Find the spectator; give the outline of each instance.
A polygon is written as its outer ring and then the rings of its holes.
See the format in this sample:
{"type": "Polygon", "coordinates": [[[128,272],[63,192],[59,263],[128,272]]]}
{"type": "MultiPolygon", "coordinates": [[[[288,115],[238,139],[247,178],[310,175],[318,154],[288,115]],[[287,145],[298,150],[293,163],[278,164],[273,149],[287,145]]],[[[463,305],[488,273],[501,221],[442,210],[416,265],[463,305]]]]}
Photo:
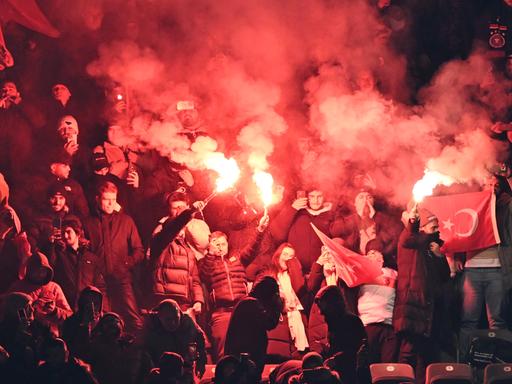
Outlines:
{"type": "Polygon", "coordinates": [[[81,221],[76,217],[69,215],[62,222],[63,239],[57,243],[51,256],[50,261],[53,266],[55,274],[54,279],[61,287],[69,303],[75,308],[78,302],[79,295],[86,286],[96,286],[105,292],[104,267],[102,260],[88,249],[89,244],[85,238],[81,221]]]}
{"type": "Polygon", "coordinates": [[[22,292],[30,296],[33,304],[35,319],[44,325],[49,327],[54,335],[60,334],[58,328],[66,318],[73,313],[60,286],[56,282],[52,281],[54,272],[48,261],[47,257],[40,252],[35,252],[28,260],[25,278],[14,283],[9,290],[9,292],[22,292]]]}
{"type": "Polygon", "coordinates": [[[295,249],[297,259],[301,262],[304,273],[308,274],[312,266],[320,254],[322,244],[310,225],[313,224],[320,230],[328,235],[333,235],[331,230],[334,220],[334,214],[332,203],[325,202],[323,191],[317,188],[312,188],[308,192],[306,196],[304,191],[298,191],[297,197],[294,201],[291,206],[284,206],[270,225],[270,232],[277,242],[289,242],[295,249]]]}
{"type": "Polygon", "coordinates": [[[382,275],[378,277],[375,281],[359,286],[358,291],[357,308],[359,316],[365,327],[365,330],[368,336],[368,355],[369,363],[388,363],[395,362],[398,349],[398,340],[392,326],[393,311],[396,293],[396,289],[397,271],[389,267],[384,258],[381,252],[383,247],[380,241],[376,240],[372,240],[366,244],[367,253],[367,257],[383,265],[382,270],[382,275]]]}
{"type": "Polygon", "coordinates": [[[290,378],[289,383],[292,384],[336,384],[340,383],[339,375],[323,365],[323,359],[321,355],[315,352],[309,352],[303,357],[302,364],[302,372],[299,374],[290,378]]]}
{"type": "Polygon", "coordinates": [[[396,297],[393,318],[393,326],[400,339],[399,362],[412,365],[415,369],[417,379],[420,384],[424,382],[426,366],[430,363],[438,360],[440,336],[442,326],[441,321],[443,298],[442,284],[448,280],[450,275],[449,267],[445,257],[440,251],[440,247],[443,243],[439,235],[439,225],[437,217],[426,209],[420,209],[419,213],[413,208],[409,214],[409,220],[406,227],[400,236],[398,248],[398,275],[396,297]]]}
{"type": "Polygon", "coordinates": [[[4,375],[2,376],[2,380],[8,383],[27,383],[31,374],[36,367],[38,359],[37,352],[38,339],[33,326],[34,317],[31,297],[21,292],[14,292],[6,295],[3,300],[2,313],[2,318],[0,322],[0,345],[7,351],[10,356],[3,368],[4,375]]]}
{"type": "Polygon", "coordinates": [[[131,217],[115,210],[117,203],[117,188],[112,182],[106,182],[99,187],[96,195],[97,209],[94,216],[87,218],[84,223],[85,233],[91,243],[91,251],[99,256],[105,268],[104,274],[109,302],[114,310],[118,310],[123,315],[127,322],[127,331],[136,333],[143,326],[132,285],[131,270],[135,265],[143,260],[144,254],[138,231],[131,217]]]}
{"type": "Polygon", "coordinates": [[[507,291],[510,287],[511,271],[511,260],[506,248],[509,242],[510,225],[509,220],[511,209],[512,196],[500,185],[500,181],[494,174],[486,178],[484,188],[493,191],[496,195],[496,217],[502,243],[485,249],[467,253],[464,266],[462,294],[463,300],[460,336],[463,359],[466,358],[472,331],[477,330],[482,313],[482,309],[484,306],[489,329],[507,329],[503,311],[507,291]]]}
{"type": "Polygon", "coordinates": [[[295,256],[295,251],[292,245],[288,243],[283,243],[278,247],[273,256],[269,270],[265,273],[275,278],[279,285],[280,295],[284,303],[282,320],[280,320],[279,325],[273,330],[269,332],[269,345],[267,353],[280,355],[286,358],[291,358],[293,353],[304,354],[309,347],[305,329],[306,316],[303,315],[304,307],[301,302],[300,298],[305,296],[309,293],[307,285],[301,268],[301,264],[295,256]],[[284,343],[284,347],[279,345],[284,343]]]}
{"type": "Polygon", "coordinates": [[[92,332],[91,344],[88,357],[86,361],[90,363],[94,374],[100,383],[105,384],[137,384],[142,383],[149,373],[152,367],[151,360],[148,354],[136,345],[132,336],[124,333],[124,323],[120,316],[115,313],[106,313],[101,318],[92,332]]]}
{"type": "MultiPolygon", "coordinates": [[[[183,311],[191,310],[194,315],[201,313],[204,305],[204,298],[194,253],[185,240],[185,227],[191,219],[195,209],[188,208],[187,196],[179,192],[175,192],[169,199],[171,206],[171,215],[155,232],[151,244],[150,258],[152,273],[152,291],[155,302],[169,298],[177,301],[183,311]]],[[[200,207],[200,202],[196,202],[196,206],[200,207]]]]}
{"type": "Polygon", "coordinates": [[[207,256],[198,262],[202,280],[210,293],[212,306],[211,325],[211,331],[214,350],[214,358],[218,359],[223,355],[223,351],[227,329],[231,315],[235,306],[239,300],[248,294],[248,281],[245,269],[256,257],[263,234],[268,224],[268,216],[262,217],[256,230],[248,241],[245,248],[238,252],[230,252],[227,236],[223,233],[218,231],[211,233],[207,256]]]}
{"type": "Polygon", "coordinates": [[[65,115],[60,120],[57,126],[57,132],[60,139],[59,147],[67,152],[71,158],[71,169],[73,170],[72,177],[84,185],[85,185],[85,178],[88,173],[89,159],[90,155],[86,144],[81,142],[82,134],[81,136],[77,120],[71,115],[65,115]]]}
{"type": "Polygon", "coordinates": [[[177,302],[170,299],[166,299],[161,302],[154,308],[146,319],[145,325],[142,338],[142,347],[149,352],[154,362],[159,361],[161,354],[167,351],[177,353],[183,357],[186,377],[190,378],[196,375],[200,377],[204,374],[206,361],[205,338],[204,332],[200,328],[189,315],[181,311],[177,302]]]}
{"type": "Polygon", "coordinates": [[[326,355],[330,357],[342,351],[347,361],[347,366],[349,369],[339,372],[341,377],[348,382],[357,382],[357,354],[367,337],[364,326],[359,318],[355,315],[346,311],[344,300],[340,289],[334,285],[328,285],[320,290],[315,297],[315,301],[325,319],[328,328],[329,348],[326,355]]]}
{"type": "Polygon", "coordinates": [[[232,354],[239,357],[242,353],[248,353],[251,360],[256,364],[257,370],[257,377],[260,378],[263,370],[268,342],[267,331],[274,329],[277,326],[283,305],[279,295],[279,287],[275,279],[269,276],[265,276],[254,284],[253,288],[249,296],[239,301],[234,310],[230,320],[226,336],[225,349],[225,354],[232,354]],[[247,331],[249,328],[251,332],[247,331]]]}
{"type": "Polygon", "coordinates": [[[84,288],[80,293],[78,301],[77,311],[65,320],[62,327],[62,337],[66,342],[73,356],[83,359],[87,357],[91,336],[91,332],[97,324],[103,313],[103,305],[104,297],[101,291],[97,288],[93,286],[89,286],[84,288]]]}
{"type": "Polygon", "coordinates": [[[89,209],[82,186],[75,180],[69,177],[71,170],[71,157],[67,152],[62,149],[58,149],[51,155],[50,162],[50,171],[52,176],[50,184],[61,184],[66,191],[67,200],[67,204],[71,212],[72,212],[83,218],[89,216],[89,209]]]}
{"type": "Polygon", "coordinates": [[[13,81],[7,80],[2,83],[2,87],[0,91],[0,137],[2,137],[2,151],[0,151],[0,169],[9,181],[16,184],[23,179],[22,175],[26,175],[30,169],[30,157],[33,151],[32,144],[32,124],[26,112],[23,108],[21,95],[13,81]]]}
{"type": "Polygon", "coordinates": [[[9,186],[0,172],[0,293],[5,292],[14,281],[18,279],[18,274],[23,264],[21,254],[24,253],[26,258],[31,254],[25,233],[20,233],[21,229],[21,222],[15,210],[9,204],[9,197],[10,193],[9,186]],[[22,243],[26,252],[22,252],[22,243]]]}
{"type": "Polygon", "coordinates": [[[47,194],[48,200],[40,215],[35,218],[28,230],[29,239],[33,248],[41,250],[45,254],[52,255],[55,243],[62,240],[63,231],[62,226],[63,220],[69,216],[69,208],[67,204],[67,192],[64,185],[59,183],[54,183],[48,189],[47,194]]]}
{"type": "Polygon", "coordinates": [[[401,224],[399,220],[393,218],[384,212],[374,208],[375,204],[374,197],[369,193],[364,191],[357,194],[354,200],[354,204],[355,212],[347,217],[337,219],[332,227],[332,231],[341,237],[344,241],[344,246],[352,250],[361,254],[366,254],[366,245],[370,240],[378,239],[383,246],[382,253],[388,265],[392,265],[396,264],[396,250],[399,236],[401,229],[401,224]]]}
{"type": "Polygon", "coordinates": [[[182,357],[178,354],[173,352],[164,352],[161,356],[158,363],[158,367],[151,370],[149,377],[147,381],[148,384],[178,384],[182,383],[183,378],[184,374],[184,361],[182,357]]]}
{"type": "MultiPolygon", "coordinates": [[[[206,254],[209,243],[210,230],[207,223],[204,220],[192,217],[185,227],[185,240],[192,250],[197,260],[202,259],[206,254]]],[[[160,219],[159,223],[153,232],[154,236],[162,230],[163,223],[169,219],[174,219],[183,211],[190,208],[190,199],[187,193],[176,191],[166,195],[165,199],[168,206],[168,215],[160,219]]]]}
{"type": "Polygon", "coordinates": [[[93,212],[97,209],[96,195],[99,187],[107,181],[115,184],[118,189],[117,201],[119,205],[119,209],[124,209],[125,212],[129,212],[130,202],[130,197],[131,195],[125,183],[117,177],[110,173],[110,165],[104,153],[96,152],[92,154],[90,166],[93,172],[88,176],[87,187],[87,196],[89,203],[90,210],[93,212]]]}
{"type": "Polygon", "coordinates": [[[53,338],[46,341],[42,347],[42,355],[44,360],[36,369],[30,382],[36,384],[42,383],[55,384],[66,382],[80,384],[97,384],[97,382],[87,366],[75,358],[70,356],[66,343],[61,339],[57,338],[53,338]]]}

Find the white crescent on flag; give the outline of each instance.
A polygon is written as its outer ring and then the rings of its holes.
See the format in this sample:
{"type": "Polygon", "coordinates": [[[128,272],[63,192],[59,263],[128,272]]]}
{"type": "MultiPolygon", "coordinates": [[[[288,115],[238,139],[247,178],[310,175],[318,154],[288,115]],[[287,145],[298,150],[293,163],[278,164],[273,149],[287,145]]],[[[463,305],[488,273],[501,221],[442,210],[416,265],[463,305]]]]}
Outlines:
{"type": "Polygon", "coordinates": [[[460,237],[469,237],[473,235],[475,233],[478,226],[479,221],[477,212],[474,210],[469,208],[465,208],[458,211],[454,214],[454,219],[458,215],[464,213],[468,214],[471,217],[472,223],[469,230],[465,232],[461,233],[459,232],[455,232],[456,235],[460,237]]]}

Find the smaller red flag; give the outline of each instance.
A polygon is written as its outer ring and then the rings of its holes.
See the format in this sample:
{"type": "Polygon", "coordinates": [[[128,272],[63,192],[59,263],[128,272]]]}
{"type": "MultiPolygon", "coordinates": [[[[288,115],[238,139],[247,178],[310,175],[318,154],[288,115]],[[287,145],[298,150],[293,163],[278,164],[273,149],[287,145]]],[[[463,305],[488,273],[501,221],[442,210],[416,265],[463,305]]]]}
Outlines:
{"type": "Polygon", "coordinates": [[[500,243],[500,239],[497,227],[495,211],[496,197],[491,190],[487,191],[431,197],[427,197],[420,205],[421,208],[426,208],[437,216],[439,223],[441,238],[444,242],[443,251],[448,253],[469,251],[486,248],[500,243]]]}
{"type": "Polygon", "coordinates": [[[335,263],[338,276],[350,287],[354,287],[362,284],[374,282],[376,278],[382,275],[382,264],[372,260],[345,247],[331,239],[311,223],[312,227],[322,242],[330,251],[335,263]]]}

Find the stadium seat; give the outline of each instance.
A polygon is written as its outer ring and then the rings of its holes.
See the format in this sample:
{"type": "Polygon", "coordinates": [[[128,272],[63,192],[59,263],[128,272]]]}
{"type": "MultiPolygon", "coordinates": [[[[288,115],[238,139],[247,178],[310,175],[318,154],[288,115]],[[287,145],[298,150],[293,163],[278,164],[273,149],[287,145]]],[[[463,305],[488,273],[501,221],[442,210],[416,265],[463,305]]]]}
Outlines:
{"type": "Polygon", "coordinates": [[[410,383],[414,384],[415,382],[414,370],[409,364],[391,363],[379,363],[377,364],[371,364],[370,369],[372,380],[372,384],[385,384],[406,383],[410,383]]]}
{"type": "Polygon", "coordinates": [[[512,383],[512,364],[490,364],[486,366],[484,373],[484,384],[503,384],[512,383]]]}
{"type": "Polygon", "coordinates": [[[435,363],[429,365],[426,370],[426,384],[473,384],[473,376],[472,369],[468,364],[448,363],[435,363]]]}

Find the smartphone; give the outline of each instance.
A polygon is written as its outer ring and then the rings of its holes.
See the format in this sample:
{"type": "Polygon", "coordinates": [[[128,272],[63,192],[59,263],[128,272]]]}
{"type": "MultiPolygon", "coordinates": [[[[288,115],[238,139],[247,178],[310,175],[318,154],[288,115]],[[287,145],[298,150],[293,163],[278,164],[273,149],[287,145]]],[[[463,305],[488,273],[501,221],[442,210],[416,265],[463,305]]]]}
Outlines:
{"type": "Polygon", "coordinates": [[[298,190],[296,193],[297,200],[298,199],[304,198],[308,197],[306,195],[306,191],[302,190],[298,190]]]}

